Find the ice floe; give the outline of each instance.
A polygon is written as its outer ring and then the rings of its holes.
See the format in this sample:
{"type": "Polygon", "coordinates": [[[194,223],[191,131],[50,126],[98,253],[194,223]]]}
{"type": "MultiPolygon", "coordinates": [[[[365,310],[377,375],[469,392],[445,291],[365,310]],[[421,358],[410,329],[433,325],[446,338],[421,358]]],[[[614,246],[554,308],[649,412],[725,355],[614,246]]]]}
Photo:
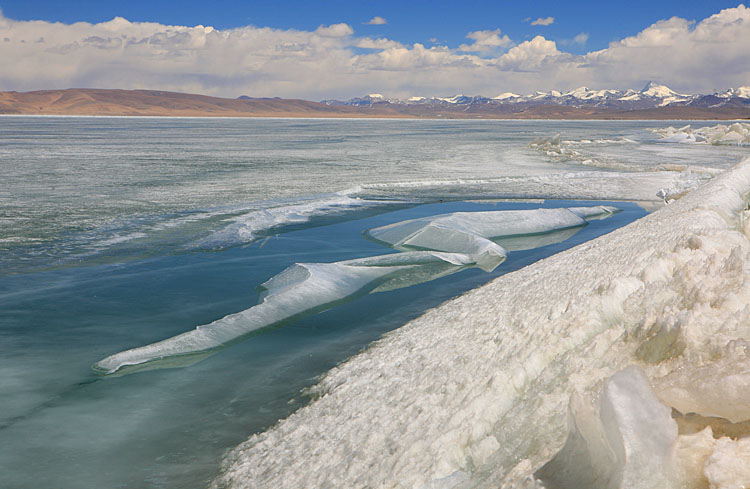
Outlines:
{"type": "Polygon", "coordinates": [[[405,221],[369,230],[365,233],[367,237],[400,250],[426,249],[440,251],[464,253],[473,257],[478,266],[485,268],[483,264],[486,260],[490,265],[506,255],[508,250],[530,249],[549,243],[550,234],[554,232],[562,232],[563,237],[568,235],[563,232],[569,229],[585,226],[587,217],[599,217],[616,213],[618,209],[607,206],[592,207],[544,209],[509,211],[463,212],[452,213],[405,221]],[[537,235],[542,235],[538,241],[533,238],[537,235]]]}
{"type": "MultiPolygon", "coordinates": [[[[460,270],[474,264],[469,256],[460,254],[421,251],[395,254],[331,263],[296,263],[261,285],[260,303],[253,307],[173,337],[152,344],[111,355],[93,365],[95,371],[105,374],[146,369],[187,366],[205,358],[206,354],[261,329],[281,324],[303,314],[321,311],[361,294],[403,287],[431,280],[460,270]]],[[[495,261],[495,266],[505,258],[501,257],[495,261]]]]}
{"type": "Polygon", "coordinates": [[[575,463],[598,467],[606,483],[596,487],[740,487],[748,485],[750,425],[744,419],[745,364],[742,340],[750,339],[750,250],[747,195],[750,190],[750,159],[745,161],[678,200],[625,227],[497,279],[422,315],[328,373],[312,391],[318,398],[266,432],[255,435],[228,454],[213,488],[385,487],[530,488],[544,484],[534,475],[562,450],[569,435],[566,419],[570,403],[577,431],[571,443],[580,448],[558,458],[572,461],[568,480],[577,480],[575,463]],[[586,437],[610,449],[585,451],[586,437]],[[637,364],[643,375],[627,368],[637,364]],[[575,391],[581,399],[568,402],[575,391]]]}

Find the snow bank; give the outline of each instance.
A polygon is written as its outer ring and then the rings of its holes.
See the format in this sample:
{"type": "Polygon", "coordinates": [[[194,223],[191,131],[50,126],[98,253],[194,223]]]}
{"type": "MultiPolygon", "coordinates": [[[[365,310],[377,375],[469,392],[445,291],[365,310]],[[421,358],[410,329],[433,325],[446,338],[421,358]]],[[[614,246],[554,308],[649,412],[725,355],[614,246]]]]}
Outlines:
{"type": "Polygon", "coordinates": [[[652,129],[653,132],[663,137],[658,142],[669,143],[684,143],[693,144],[698,143],[718,145],[746,145],[750,144],[750,123],[737,122],[730,125],[725,125],[719,124],[714,126],[692,129],[690,124],[680,128],[669,127],[665,128],[652,129]]]}
{"type": "MultiPolygon", "coordinates": [[[[253,436],[228,454],[213,488],[269,487],[280,488],[321,487],[462,488],[539,487],[533,475],[563,448],[567,435],[566,414],[571,392],[578,391],[583,399],[594,399],[607,378],[633,364],[641,366],[664,406],[679,402],[681,410],[743,418],[741,393],[733,394],[730,411],[720,411],[728,388],[721,387],[712,398],[711,379],[721,378],[721,362],[739,339],[750,338],[750,252],[745,195],[750,189],[749,159],[675,202],[630,225],[502,277],[424,314],[328,373],[312,391],[318,398],[269,430],[253,436]]],[[[662,476],[688,487],[739,487],[747,461],[746,425],[710,417],[734,428],[734,440],[715,440],[708,423],[693,434],[680,435],[674,445],[675,459],[699,461],[694,465],[676,464],[683,471],[662,476]]],[[[653,399],[639,387],[608,389],[607,426],[636,426],[627,417],[629,399],[622,392],[640,392],[652,406],[653,399]]],[[[618,427],[624,445],[646,462],[642,430],[627,428],[632,444],[618,427]]],[[[641,487],[653,487],[662,475],[641,471],[621,479],[641,487]]],[[[644,421],[665,417],[654,407],[644,421]]],[[[611,440],[611,428],[592,429],[611,440]]],[[[622,465],[622,452],[613,451],[615,459],[622,465]]],[[[581,419],[596,420],[596,413],[581,419]]]]}

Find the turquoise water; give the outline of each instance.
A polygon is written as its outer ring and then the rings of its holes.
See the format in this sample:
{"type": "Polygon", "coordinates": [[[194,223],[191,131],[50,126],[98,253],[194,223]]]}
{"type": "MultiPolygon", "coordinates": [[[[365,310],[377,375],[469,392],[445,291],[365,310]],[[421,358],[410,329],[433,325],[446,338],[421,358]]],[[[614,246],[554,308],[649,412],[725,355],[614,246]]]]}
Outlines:
{"type": "Polygon", "coordinates": [[[607,220],[594,221],[564,242],[533,250],[515,252],[491,274],[475,268],[406,289],[360,297],[347,304],[258,335],[187,368],[150,371],[114,378],[97,377],[90,369],[92,363],[116,351],[156,341],[256,304],[256,286],[294,262],[327,262],[394,252],[361,237],[364,230],[402,220],[454,211],[511,209],[596,204],[591,202],[549,201],[542,203],[458,202],[431,204],[338,223],[286,232],[259,243],[218,252],[201,252],[136,261],[10,276],[0,279],[0,310],[4,317],[0,350],[3,360],[4,407],[0,424],[0,466],[15,468],[0,472],[2,487],[202,487],[215,475],[223,452],[293,411],[308,400],[301,391],[320,375],[382,335],[445,300],[502,274],[611,230],[646,213],[635,204],[617,203],[624,211],[607,220]]]}

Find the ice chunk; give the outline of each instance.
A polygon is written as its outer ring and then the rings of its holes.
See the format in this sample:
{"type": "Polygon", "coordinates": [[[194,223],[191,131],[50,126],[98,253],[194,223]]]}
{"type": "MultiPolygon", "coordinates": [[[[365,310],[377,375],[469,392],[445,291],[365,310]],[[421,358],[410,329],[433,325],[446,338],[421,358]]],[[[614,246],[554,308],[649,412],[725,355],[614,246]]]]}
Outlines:
{"type": "Polygon", "coordinates": [[[546,487],[560,489],[577,489],[596,488],[607,489],[616,488],[619,480],[617,456],[607,439],[602,423],[593,407],[581,398],[578,393],[574,393],[571,398],[568,410],[568,421],[569,433],[563,449],[551,460],[535,473],[535,477],[541,480],[546,487]]]}
{"type": "Polygon", "coordinates": [[[704,473],[712,489],[741,489],[750,487],[750,438],[735,440],[728,438],[723,438],[717,441],[713,452],[704,466],[704,473]]]}
{"type": "Polygon", "coordinates": [[[575,207],[571,207],[567,209],[585,220],[600,219],[607,218],[622,210],[613,206],[599,205],[601,206],[575,207]]]}
{"type": "Polygon", "coordinates": [[[670,417],[670,409],[659,402],[645,374],[639,367],[631,366],[617,373],[606,381],[601,393],[598,418],[594,413],[593,409],[575,395],[571,400],[569,411],[569,435],[563,449],[549,462],[534,475],[550,488],[573,489],[665,488],[669,486],[674,455],[674,445],[678,435],[676,422],[670,417]]]}
{"type": "MultiPolygon", "coordinates": [[[[293,265],[261,285],[261,302],[256,306],[159,342],[114,354],[96,363],[93,367],[98,373],[112,374],[126,368],[130,371],[145,369],[184,366],[192,364],[205,357],[207,353],[225,346],[255,331],[291,320],[301,315],[327,309],[340,302],[350,300],[360,294],[390,290],[432,280],[475,264],[470,257],[462,254],[418,251],[364,258],[333,263],[300,263],[293,265]]],[[[495,261],[496,266],[502,259],[495,261]]]]}
{"type": "Polygon", "coordinates": [[[712,362],[702,366],[686,365],[656,382],[661,400],[683,413],[696,413],[706,416],[725,418],[735,423],[750,420],[750,383],[750,343],[743,340],[737,340],[727,345],[719,358],[712,362]]]}
{"type": "Polygon", "coordinates": [[[670,127],[664,128],[652,129],[653,132],[663,137],[658,142],[667,143],[707,143],[716,145],[727,144],[736,144],[741,145],[750,144],[750,124],[738,122],[730,125],[718,125],[693,129],[689,125],[679,128],[670,127]]]}
{"type": "Polygon", "coordinates": [[[461,253],[473,257],[480,267],[486,268],[485,262],[507,255],[503,240],[507,240],[514,249],[526,249],[547,244],[549,240],[543,239],[538,244],[533,240],[513,240],[513,238],[543,235],[585,226],[587,217],[605,217],[615,212],[616,208],[606,206],[566,208],[506,211],[460,212],[440,215],[400,222],[366,231],[366,236],[378,242],[382,242],[400,250],[422,249],[461,253]]]}

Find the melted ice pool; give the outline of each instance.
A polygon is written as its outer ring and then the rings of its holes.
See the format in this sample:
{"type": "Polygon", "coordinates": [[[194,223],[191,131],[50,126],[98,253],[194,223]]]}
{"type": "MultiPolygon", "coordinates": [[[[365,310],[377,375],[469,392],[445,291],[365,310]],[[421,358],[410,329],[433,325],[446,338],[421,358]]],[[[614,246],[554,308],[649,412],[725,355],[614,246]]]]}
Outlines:
{"type": "Polygon", "coordinates": [[[216,475],[222,455],[252,433],[264,430],[308,401],[301,391],[315,382],[315,378],[384,334],[446,300],[501,275],[605,233],[646,214],[636,204],[617,202],[548,201],[544,202],[462,202],[431,204],[326,226],[311,227],[278,235],[244,248],[171,256],[114,265],[83,267],[0,278],[0,307],[4,320],[0,389],[4,394],[0,423],[0,466],[16,468],[0,472],[0,487],[139,487],[202,488],[216,475]],[[511,251],[506,261],[489,273],[475,267],[421,284],[363,296],[322,313],[308,316],[251,338],[187,368],[155,370],[109,379],[98,378],[88,369],[93,362],[118,351],[154,342],[252,306],[258,302],[257,286],[296,262],[334,262],[396,252],[362,237],[362,232],[402,221],[444,213],[583,206],[609,204],[624,210],[608,219],[593,221],[564,241],[531,250],[511,251]]]}

